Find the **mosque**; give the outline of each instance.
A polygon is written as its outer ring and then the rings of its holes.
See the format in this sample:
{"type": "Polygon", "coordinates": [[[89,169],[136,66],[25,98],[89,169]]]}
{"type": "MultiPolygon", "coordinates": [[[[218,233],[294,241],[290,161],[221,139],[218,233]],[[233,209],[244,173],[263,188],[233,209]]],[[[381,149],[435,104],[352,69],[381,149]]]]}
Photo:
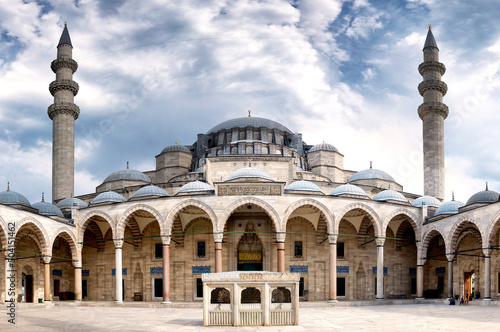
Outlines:
{"type": "Polygon", "coordinates": [[[48,116],[53,122],[53,145],[52,202],[30,203],[25,197],[9,188],[0,193],[0,240],[5,256],[5,267],[0,267],[0,294],[3,301],[31,302],[72,300],[79,301],[137,301],[180,302],[201,301],[204,295],[201,274],[231,271],[272,271],[296,273],[300,276],[299,293],[301,301],[323,301],[436,298],[466,294],[485,301],[500,297],[500,267],[499,242],[500,212],[499,193],[488,189],[472,195],[466,204],[456,201],[443,202],[445,189],[444,156],[444,123],[449,109],[442,101],[448,87],[441,79],[446,67],[439,60],[439,50],[430,27],[423,48],[423,61],[417,69],[424,79],[417,87],[424,100],[417,110],[423,124],[424,196],[405,192],[402,185],[386,172],[370,167],[359,172],[343,169],[344,154],[328,142],[308,146],[301,135],[272,120],[252,116],[230,119],[198,134],[193,144],[159,147],[154,170],[139,171],[128,168],[111,173],[93,192],[74,198],[74,126],[81,110],[73,101],[80,87],[72,78],[78,66],[72,55],[73,47],[68,30],[65,26],[57,48],[57,57],[50,65],[57,77],[48,87],[55,100],[48,108],[48,116]]]}

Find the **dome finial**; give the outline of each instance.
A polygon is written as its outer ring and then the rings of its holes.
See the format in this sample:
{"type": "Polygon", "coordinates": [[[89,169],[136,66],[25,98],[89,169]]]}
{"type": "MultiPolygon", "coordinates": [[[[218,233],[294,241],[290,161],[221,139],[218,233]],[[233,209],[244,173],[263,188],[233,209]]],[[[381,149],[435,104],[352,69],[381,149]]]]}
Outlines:
{"type": "Polygon", "coordinates": [[[453,190],[452,193],[452,201],[455,201],[454,194],[453,190]]]}
{"type": "Polygon", "coordinates": [[[323,138],[323,144],[325,144],[325,140],[323,138]]]}
{"type": "Polygon", "coordinates": [[[372,161],[370,161],[370,169],[372,169],[372,161]]]}
{"type": "Polygon", "coordinates": [[[65,21],[65,27],[67,27],[67,21],[65,21]]]}
{"type": "Polygon", "coordinates": [[[248,110],[248,117],[251,117],[251,110],[248,110]]]}
{"type": "Polygon", "coordinates": [[[488,187],[488,183],[486,180],[486,189],[484,190],[488,191],[489,190],[488,187]]]}
{"type": "Polygon", "coordinates": [[[7,191],[10,191],[10,182],[7,183],[8,187],[7,185],[7,191]]]}
{"type": "Polygon", "coordinates": [[[431,25],[429,23],[429,30],[431,30],[431,25]]]}
{"type": "Polygon", "coordinates": [[[126,164],[126,169],[129,169],[129,161],[127,161],[126,164]]]}
{"type": "Polygon", "coordinates": [[[41,201],[44,202],[44,192],[42,192],[42,197],[41,201]]]}
{"type": "Polygon", "coordinates": [[[175,144],[177,145],[178,144],[176,139],[175,144]]]}

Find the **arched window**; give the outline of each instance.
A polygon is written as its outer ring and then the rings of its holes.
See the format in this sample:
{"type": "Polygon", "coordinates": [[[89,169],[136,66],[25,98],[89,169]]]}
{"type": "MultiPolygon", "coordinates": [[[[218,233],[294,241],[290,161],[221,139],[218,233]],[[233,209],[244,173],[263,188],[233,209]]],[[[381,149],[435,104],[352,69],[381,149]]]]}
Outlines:
{"type": "Polygon", "coordinates": [[[251,303],[261,303],[261,297],[260,290],[254,287],[246,287],[241,293],[241,302],[242,304],[251,303]]]}
{"type": "Polygon", "coordinates": [[[211,291],[211,296],[210,303],[214,304],[225,303],[230,303],[230,293],[227,289],[223,288],[215,288],[215,289],[211,291]]]}
{"type": "Polygon", "coordinates": [[[273,290],[272,295],[271,302],[274,303],[291,303],[291,294],[290,290],[285,287],[277,287],[279,288],[273,290]]]}

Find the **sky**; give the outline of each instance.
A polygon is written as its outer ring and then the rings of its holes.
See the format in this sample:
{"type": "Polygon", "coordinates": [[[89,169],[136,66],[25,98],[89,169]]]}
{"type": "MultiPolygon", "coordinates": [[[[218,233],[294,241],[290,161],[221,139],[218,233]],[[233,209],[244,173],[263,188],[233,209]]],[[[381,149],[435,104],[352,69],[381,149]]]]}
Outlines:
{"type": "Polygon", "coordinates": [[[23,194],[33,203],[40,201],[42,191],[47,201],[51,200],[51,152],[52,124],[46,108],[54,102],[47,85],[56,78],[49,65],[56,56],[56,47],[66,21],[73,44],[73,56],[79,67],[73,78],[81,88],[75,100],[81,113],[75,124],[75,195],[90,193],[113,171],[124,169],[128,160],[132,169],[146,171],[155,169],[155,157],[165,147],[175,143],[192,145],[198,135],[228,119],[247,116],[248,109],[254,116],[272,119],[299,133],[308,145],[326,142],[332,144],[344,155],[344,168],[351,170],[367,169],[371,160],[374,168],[386,171],[409,192],[423,195],[422,124],[416,110],[423,101],[416,88],[422,79],[417,69],[423,59],[422,48],[430,24],[440,50],[440,60],[448,68],[442,80],[449,86],[444,101],[451,111],[445,123],[446,200],[450,200],[453,190],[456,199],[464,202],[475,193],[484,189],[487,180],[490,190],[500,191],[500,109],[500,39],[499,0],[410,0],[406,1],[386,0],[194,0],[190,1],[74,0],[0,0],[0,190],[10,189],[23,194]]]}

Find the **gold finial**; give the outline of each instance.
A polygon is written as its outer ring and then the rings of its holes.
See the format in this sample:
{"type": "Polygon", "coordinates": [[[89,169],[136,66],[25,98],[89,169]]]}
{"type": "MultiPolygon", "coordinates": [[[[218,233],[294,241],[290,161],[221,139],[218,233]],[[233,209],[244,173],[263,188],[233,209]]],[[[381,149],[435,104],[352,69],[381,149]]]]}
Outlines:
{"type": "Polygon", "coordinates": [[[370,161],[370,169],[372,169],[372,161],[370,161]]]}
{"type": "Polygon", "coordinates": [[[176,139],[175,144],[177,145],[178,144],[176,139]]]}
{"type": "Polygon", "coordinates": [[[127,161],[127,164],[126,169],[129,169],[129,161],[127,161]]]}
{"type": "Polygon", "coordinates": [[[67,22],[65,20],[65,27],[67,27],[67,22]]]}
{"type": "Polygon", "coordinates": [[[325,144],[325,140],[323,140],[323,144],[325,144]]]}
{"type": "Polygon", "coordinates": [[[42,200],[40,201],[44,202],[44,192],[42,192],[42,200]]]}
{"type": "Polygon", "coordinates": [[[8,182],[7,191],[10,191],[10,182],[8,182]]]}
{"type": "Polygon", "coordinates": [[[248,110],[248,117],[251,117],[251,110],[248,110]]]}
{"type": "Polygon", "coordinates": [[[431,25],[429,23],[429,31],[431,29],[431,25]]]}

